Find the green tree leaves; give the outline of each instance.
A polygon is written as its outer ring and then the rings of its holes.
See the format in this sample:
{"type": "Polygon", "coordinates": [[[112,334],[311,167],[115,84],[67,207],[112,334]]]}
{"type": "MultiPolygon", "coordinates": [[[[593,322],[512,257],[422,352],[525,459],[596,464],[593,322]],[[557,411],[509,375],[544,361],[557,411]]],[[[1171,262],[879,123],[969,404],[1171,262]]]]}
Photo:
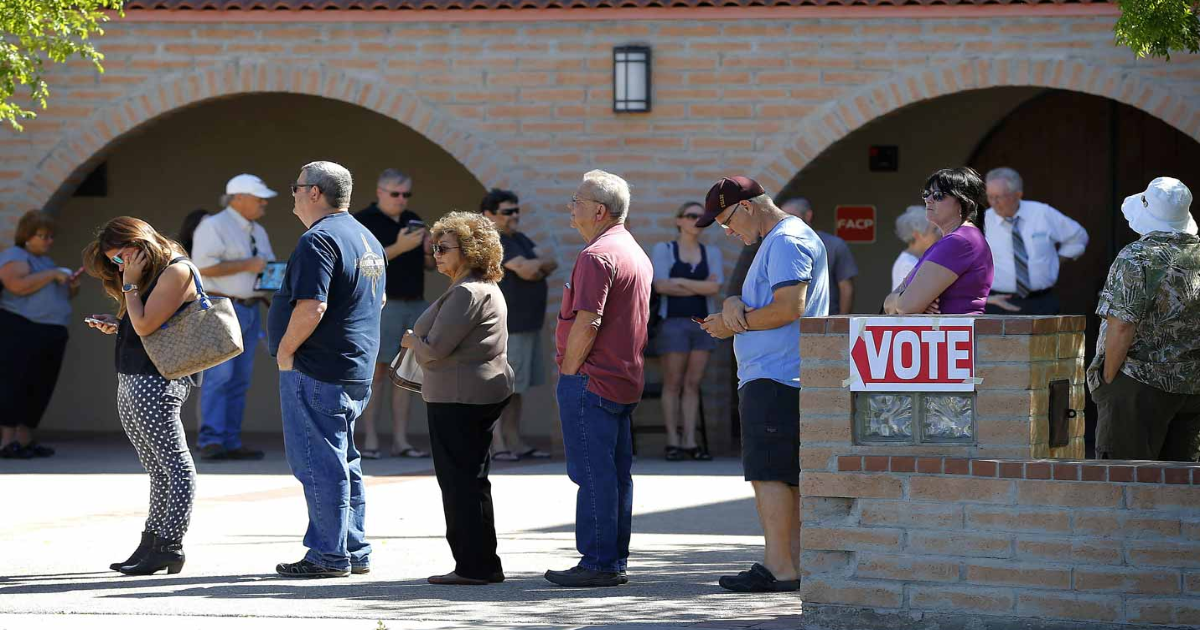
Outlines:
{"type": "Polygon", "coordinates": [[[1114,28],[1117,44],[1127,46],[1139,57],[1162,57],[1169,61],[1171,51],[1185,51],[1196,54],[1200,48],[1200,20],[1197,16],[1197,7],[1192,0],[1117,0],[1122,12],[1114,28]]]}
{"type": "Polygon", "coordinates": [[[75,56],[91,62],[99,72],[104,72],[101,63],[103,55],[95,49],[90,36],[104,34],[100,25],[108,20],[105,10],[121,11],[123,0],[0,0],[0,125],[6,123],[19,132],[23,129],[19,121],[36,117],[37,113],[16,102],[18,92],[28,88],[28,107],[38,105],[45,110],[50,91],[43,77],[46,62],[63,63],[75,56]]]}

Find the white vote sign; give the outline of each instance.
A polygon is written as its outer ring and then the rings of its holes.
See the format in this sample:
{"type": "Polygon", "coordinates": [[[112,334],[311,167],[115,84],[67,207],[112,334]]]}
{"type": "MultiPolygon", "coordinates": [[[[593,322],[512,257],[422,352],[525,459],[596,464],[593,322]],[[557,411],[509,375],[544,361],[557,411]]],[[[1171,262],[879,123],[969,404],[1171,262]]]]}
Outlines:
{"type": "Polygon", "coordinates": [[[963,317],[870,317],[866,318],[851,318],[849,344],[851,391],[925,391],[930,392],[973,391],[975,386],[974,359],[974,319],[963,317]]]}

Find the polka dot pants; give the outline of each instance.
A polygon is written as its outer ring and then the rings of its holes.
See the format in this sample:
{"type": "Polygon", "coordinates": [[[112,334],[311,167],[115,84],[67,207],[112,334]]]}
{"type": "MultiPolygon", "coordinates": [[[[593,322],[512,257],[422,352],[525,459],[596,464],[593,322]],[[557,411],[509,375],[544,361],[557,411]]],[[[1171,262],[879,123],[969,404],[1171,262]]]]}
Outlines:
{"type": "Polygon", "coordinates": [[[117,403],[121,423],[150,479],[150,505],[145,530],[167,540],[182,540],[189,524],[194,498],[196,473],[194,463],[187,445],[180,414],[181,407],[192,387],[185,378],[169,381],[160,376],[118,374],[117,403]]]}

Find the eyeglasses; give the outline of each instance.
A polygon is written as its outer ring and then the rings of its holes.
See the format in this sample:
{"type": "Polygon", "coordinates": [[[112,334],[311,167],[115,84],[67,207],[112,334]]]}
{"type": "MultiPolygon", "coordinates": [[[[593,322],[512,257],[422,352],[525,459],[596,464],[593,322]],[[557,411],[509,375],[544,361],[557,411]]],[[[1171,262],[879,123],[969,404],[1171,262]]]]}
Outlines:
{"type": "Polygon", "coordinates": [[[300,183],[293,183],[290,187],[293,195],[297,193],[300,188],[309,187],[315,187],[319,192],[323,192],[319,185],[314,184],[300,183]]]}
{"type": "Polygon", "coordinates": [[[936,202],[940,202],[951,195],[941,191],[922,191],[921,197],[924,201],[928,201],[931,197],[936,202]]]}
{"type": "Polygon", "coordinates": [[[701,218],[702,214],[692,213],[685,213],[678,218],[693,220],[697,220],[701,218]]]}
{"type": "Polygon", "coordinates": [[[582,198],[578,197],[578,195],[574,195],[568,205],[568,206],[573,208],[573,207],[577,206],[580,202],[585,201],[596,203],[602,203],[594,199],[582,198]]]}
{"type": "Polygon", "coordinates": [[[516,215],[520,213],[520,207],[510,207],[512,208],[501,209],[496,212],[499,214],[505,216],[509,216],[516,215]]]}
{"type": "Polygon", "coordinates": [[[722,228],[727,230],[731,229],[730,226],[731,221],[737,210],[741,207],[740,203],[733,205],[733,210],[724,222],[716,221],[717,224],[722,228]]]}
{"type": "Polygon", "coordinates": [[[460,249],[460,247],[454,246],[446,246],[436,243],[431,246],[432,251],[435,256],[444,254],[448,252],[449,250],[460,249]]]}
{"type": "Polygon", "coordinates": [[[413,194],[411,191],[386,191],[390,197],[394,198],[398,198],[402,196],[406,199],[412,198],[413,194]]]}

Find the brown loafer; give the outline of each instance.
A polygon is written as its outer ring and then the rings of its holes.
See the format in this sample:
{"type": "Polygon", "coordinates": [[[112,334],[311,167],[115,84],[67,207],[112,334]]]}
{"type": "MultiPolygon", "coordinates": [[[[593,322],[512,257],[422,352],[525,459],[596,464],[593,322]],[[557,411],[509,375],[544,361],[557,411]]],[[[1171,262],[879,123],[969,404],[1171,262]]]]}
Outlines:
{"type": "Polygon", "coordinates": [[[489,584],[489,580],[471,578],[457,575],[456,573],[452,572],[444,575],[431,576],[427,580],[430,584],[445,585],[485,585],[489,584]]]}

